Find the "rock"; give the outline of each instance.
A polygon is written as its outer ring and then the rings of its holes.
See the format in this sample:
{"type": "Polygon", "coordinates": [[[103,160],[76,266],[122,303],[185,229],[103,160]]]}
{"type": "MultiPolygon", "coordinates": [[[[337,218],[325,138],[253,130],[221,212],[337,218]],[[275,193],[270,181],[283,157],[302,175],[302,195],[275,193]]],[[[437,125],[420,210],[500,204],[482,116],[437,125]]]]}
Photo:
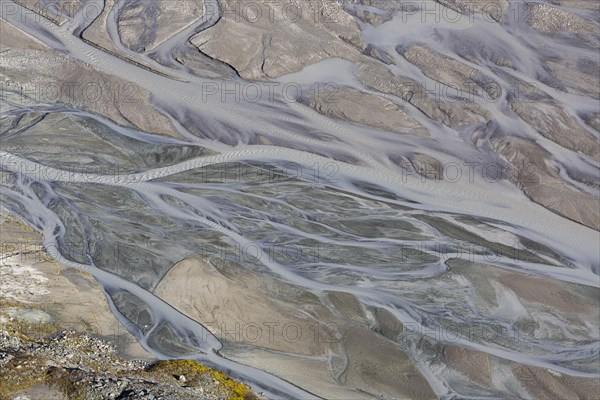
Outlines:
{"type": "Polygon", "coordinates": [[[575,62],[567,60],[553,61],[549,60],[545,62],[554,76],[561,84],[560,90],[596,99],[600,99],[600,67],[596,61],[587,58],[583,58],[575,62]]]}
{"type": "Polygon", "coordinates": [[[252,7],[236,0],[224,0],[222,3],[223,17],[215,26],[198,34],[191,39],[192,43],[209,56],[229,64],[245,79],[275,78],[302,70],[305,66],[313,64],[325,59],[338,57],[349,60],[358,60],[364,47],[361,39],[359,26],[350,15],[345,12],[339,3],[324,0],[283,3],[261,0],[252,2],[252,7]]]}
{"type": "Polygon", "coordinates": [[[592,35],[597,34],[597,26],[592,22],[575,14],[546,4],[536,3],[527,4],[527,8],[529,15],[529,24],[535,29],[546,34],[555,33],[559,33],[563,32],[574,33],[581,35],[592,35]]]}
{"type": "Polygon", "coordinates": [[[373,26],[378,26],[386,22],[390,21],[393,17],[392,12],[387,12],[382,10],[374,11],[370,9],[366,9],[357,7],[352,7],[350,6],[346,8],[350,14],[354,16],[361,21],[365,23],[369,24],[373,26]]]}
{"type": "Polygon", "coordinates": [[[137,52],[148,52],[182,29],[200,19],[204,15],[203,1],[185,0],[172,1],[168,0],[155,0],[151,2],[140,0],[134,0],[123,3],[119,8],[117,19],[117,24],[119,35],[123,44],[130,49],[137,52]]]}
{"type": "Polygon", "coordinates": [[[462,62],[440,54],[423,46],[417,45],[413,45],[406,49],[398,48],[398,52],[411,63],[417,66],[429,77],[445,84],[459,91],[459,94],[468,98],[474,95],[482,95],[481,90],[492,101],[498,98],[501,94],[500,86],[494,80],[462,62]]]}
{"type": "Polygon", "coordinates": [[[75,107],[82,107],[105,116],[122,125],[132,125],[143,130],[170,136],[180,136],[167,118],[155,110],[150,101],[150,93],[134,84],[99,72],[91,66],[74,60],[54,51],[24,50],[13,49],[3,53],[0,63],[2,70],[0,77],[14,81],[22,81],[23,74],[31,74],[35,70],[36,82],[26,80],[20,91],[23,95],[32,94],[37,101],[66,104],[75,107]],[[58,89],[52,92],[45,89],[49,87],[58,89]],[[64,82],[69,82],[68,87],[64,82]]]}
{"type": "Polygon", "coordinates": [[[430,118],[451,127],[456,127],[462,125],[472,125],[487,121],[491,118],[491,114],[480,105],[469,100],[444,99],[445,96],[432,97],[425,89],[423,85],[413,80],[401,76],[397,76],[381,65],[367,64],[361,64],[355,71],[356,78],[363,84],[370,88],[384,93],[391,94],[414,106],[424,114],[430,118]]]}
{"type": "Polygon", "coordinates": [[[561,215],[597,230],[600,230],[600,216],[597,199],[593,195],[575,190],[564,184],[556,171],[550,167],[551,154],[533,142],[517,138],[502,137],[494,137],[492,142],[496,151],[504,157],[514,167],[515,173],[508,177],[521,187],[525,194],[534,201],[561,215]]]}
{"type": "Polygon", "coordinates": [[[363,125],[369,126],[392,132],[405,133],[421,136],[430,136],[420,123],[410,116],[398,105],[391,101],[379,96],[348,88],[339,88],[325,91],[315,91],[311,97],[302,101],[324,115],[363,125]]]}
{"type": "Polygon", "coordinates": [[[521,101],[512,98],[509,102],[511,109],[517,113],[526,123],[533,127],[544,137],[566,148],[576,152],[580,152],[594,158],[600,157],[600,144],[596,138],[582,126],[578,124],[570,114],[565,109],[551,101],[521,101]]]}
{"type": "Polygon", "coordinates": [[[576,377],[567,376],[548,369],[517,364],[513,363],[512,369],[519,382],[524,386],[533,398],[544,399],[552,399],[556,398],[571,399],[592,399],[591,393],[597,393],[597,389],[600,384],[599,378],[591,379],[587,379],[576,377]]]}
{"type": "Polygon", "coordinates": [[[480,13],[484,14],[488,21],[492,20],[497,22],[501,22],[506,11],[510,4],[508,0],[435,0],[439,3],[453,10],[461,13],[465,15],[469,15],[475,13],[480,13]]]}
{"type": "Polygon", "coordinates": [[[394,60],[392,56],[386,52],[379,48],[370,44],[369,44],[362,53],[366,55],[374,58],[388,65],[394,64],[394,60]]]}

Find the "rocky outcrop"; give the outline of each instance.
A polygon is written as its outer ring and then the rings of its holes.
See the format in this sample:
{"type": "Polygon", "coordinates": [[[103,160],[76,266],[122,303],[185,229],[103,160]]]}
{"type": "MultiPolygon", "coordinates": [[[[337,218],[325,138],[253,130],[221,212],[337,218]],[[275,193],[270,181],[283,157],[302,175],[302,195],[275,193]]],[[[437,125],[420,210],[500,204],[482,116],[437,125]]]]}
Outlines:
{"type": "Polygon", "coordinates": [[[150,362],[121,359],[112,345],[98,338],[72,331],[59,331],[39,339],[29,338],[18,329],[10,328],[0,331],[0,398],[11,398],[78,399],[85,400],[108,399],[137,399],[190,400],[200,398],[210,400],[259,400],[248,387],[194,361],[189,360],[150,362]]]}
{"type": "Polygon", "coordinates": [[[526,123],[534,128],[544,137],[570,150],[582,153],[594,158],[600,158],[600,144],[597,139],[586,129],[582,126],[578,124],[575,120],[567,111],[551,102],[539,102],[511,100],[510,105],[511,109],[517,113],[526,123]]]}
{"type": "Polygon", "coordinates": [[[340,88],[324,91],[314,91],[310,98],[302,99],[306,104],[323,114],[331,117],[392,132],[413,134],[420,136],[429,136],[428,132],[420,123],[410,116],[397,104],[380,96],[363,92],[349,88],[340,88]]]}
{"type": "Polygon", "coordinates": [[[217,400],[251,400],[257,398],[247,386],[231,379],[222,373],[191,360],[169,361],[158,362],[140,346],[130,333],[115,320],[106,302],[104,294],[92,277],[85,273],[67,269],[50,259],[41,244],[41,235],[5,210],[0,208],[0,222],[2,229],[0,248],[0,399],[42,399],[47,400],[80,399],[84,400],[109,399],[138,399],[189,400],[199,398],[217,400]]]}
{"type": "Polygon", "coordinates": [[[122,125],[129,125],[149,132],[177,137],[179,135],[167,117],[157,111],[150,102],[150,93],[136,84],[100,72],[92,67],[54,51],[11,49],[2,54],[0,61],[0,77],[5,78],[4,87],[6,91],[13,91],[20,100],[63,104],[73,107],[79,107],[104,116],[122,125]],[[36,80],[27,78],[35,73],[36,80]]]}
{"type": "Polygon", "coordinates": [[[338,57],[349,60],[358,60],[364,47],[361,39],[359,26],[339,3],[325,0],[281,3],[262,0],[247,4],[236,0],[223,0],[221,4],[223,15],[221,20],[213,27],[196,35],[191,40],[203,53],[227,63],[237,70],[241,77],[248,79],[275,78],[291,73],[300,71],[304,67],[326,59],[338,57]]]}
{"type": "Polygon", "coordinates": [[[139,0],[124,2],[119,8],[117,19],[117,26],[121,42],[128,48],[137,52],[148,52],[164,41],[178,32],[201,18],[205,12],[203,1],[187,0],[170,1],[166,0],[150,1],[139,0]]]}
{"type": "Polygon", "coordinates": [[[547,34],[552,33],[559,33],[564,32],[573,33],[581,35],[593,35],[598,33],[598,26],[592,22],[576,14],[548,5],[539,3],[527,4],[527,9],[529,13],[529,23],[535,29],[547,34]]]}
{"type": "Polygon", "coordinates": [[[510,176],[514,183],[518,185],[533,201],[563,216],[600,231],[600,216],[597,199],[594,195],[576,190],[569,187],[563,182],[558,173],[551,165],[552,158],[550,153],[532,142],[516,138],[494,138],[493,143],[497,152],[503,156],[514,168],[516,173],[510,176]]]}

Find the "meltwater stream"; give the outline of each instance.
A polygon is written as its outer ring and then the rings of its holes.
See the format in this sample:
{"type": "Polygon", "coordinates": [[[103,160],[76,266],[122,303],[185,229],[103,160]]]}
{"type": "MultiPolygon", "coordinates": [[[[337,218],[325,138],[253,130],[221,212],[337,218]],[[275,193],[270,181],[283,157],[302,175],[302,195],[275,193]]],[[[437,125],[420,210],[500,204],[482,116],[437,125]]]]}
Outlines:
{"type": "MultiPolygon", "coordinates": [[[[226,359],[219,352],[224,344],[199,322],[191,319],[152,293],[175,264],[200,254],[240,263],[250,274],[264,274],[311,293],[343,292],[353,294],[364,307],[384,309],[423,336],[445,343],[435,332],[455,330],[457,326],[491,326],[502,335],[490,337],[452,335],[452,344],[513,362],[550,369],[572,377],[597,377],[600,348],[593,326],[574,327],[558,317],[550,322],[561,335],[543,337],[523,336],[517,341],[506,340],[516,321],[500,309],[490,314],[475,305],[474,293],[461,281],[445,279],[453,260],[467,259],[471,263],[582,286],[583,290],[599,288],[598,232],[560,216],[533,202],[508,181],[489,182],[476,173],[454,182],[426,180],[416,174],[408,174],[389,160],[392,153],[407,154],[423,148],[445,162],[498,162],[497,156],[478,150],[447,127],[438,126],[413,109],[412,115],[431,131],[431,138],[392,134],[329,119],[300,104],[287,101],[280,95],[254,102],[222,101],[220,96],[204,97],[205,88],[231,89],[243,81],[200,78],[174,62],[172,54],[186,46],[188,37],[217,23],[220,14],[212,12],[156,47],[148,56],[131,51],[120,42],[113,9],[106,28],[115,47],[138,65],[86,43],[76,33],[84,28],[83,13],[59,27],[45,18],[21,20],[19,12],[2,17],[51,47],[99,70],[136,84],[150,92],[154,106],[171,119],[183,139],[162,138],[116,124],[91,112],[54,105],[20,102],[8,92],[3,102],[0,159],[3,175],[1,203],[44,233],[46,250],[57,262],[92,273],[103,287],[112,310],[145,347],[161,358],[196,358],[224,370],[276,398],[310,399],[318,397],[272,374],[226,359]],[[54,136],[70,155],[64,157],[50,144],[38,142],[40,133],[54,136]],[[258,254],[239,260],[239,250],[257,246],[258,254]],[[133,251],[133,257],[111,257],[124,247],[133,251]],[[323,250],[317,258],[306,256],[315,248],[323,250]],[[134,316],[127,304],[144,311],[134,316]],[[43,116],[24,127],[34,114],[43,116]],[[282,249],[301,250],[293,256],[282,249]],[[93,172],[84,164],[95,163],[93,172]]],[[[457,27],[447,27],[442,42],[430,40],[427,25],[414,23],[410,36],[393,24],[364,32],[365,38],[384,47],[406,44],[415,36],[451,56],[460,51],[445,42],[457,27]]],[[[405,348],[439,397],[458,395],[445,376],[430,370],[427,357],[414,343],[405,348]]],[[[480,25],[474,24],[491,41],[499,38],[515,51],[515,62],[535,76],[536,60],[526,55],[509,30],[480,25]]],[[[597,174],[596,164],[550,142],[545,144],[562,163],[597,174]]],[[[599,104],[593,99],[559,92],[540,81],[539,86],[565,104],[587,113],[599,104]]],[[[490,109],[500,128],[536,132],[499,103],[490,109]]],[[[420,81],[430,79],[407,66],[405,73],[420,81]]],[[[496,77],[503,88],[509,86],[491,67],[484,71],[496,77]]],[[[207,9],[218,10],[217,0],[205,1],[207,9]]],[[[503,294],[504,306],[514,303],[510,293],[503,294]]],[[[311,80],[304,70],[294,78],[311,80]]],[[[334,60],[334,66],[352,67],[334,60]]]]}

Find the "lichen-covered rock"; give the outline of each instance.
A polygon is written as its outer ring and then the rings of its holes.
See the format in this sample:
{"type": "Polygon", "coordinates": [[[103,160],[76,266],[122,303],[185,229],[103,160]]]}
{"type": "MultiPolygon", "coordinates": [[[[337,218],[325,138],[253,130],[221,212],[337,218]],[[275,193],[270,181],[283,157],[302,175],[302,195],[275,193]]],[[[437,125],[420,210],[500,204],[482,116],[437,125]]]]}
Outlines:
{"type": "Polygon", "coordinates": [[[37,341],[23,335],[21,339],[5,331],[0,333],[0,399],[10,399],[17,395],[26,396],[40,390],[38,386],[43,385],[46,391],[52,391],[60,398],[89,400],[102,399],[143,399],[188,400],[200,398],[210,400],[249,400],[258,399],[247,386],[228,377],[224,374],[191,360],[163,361],[153,364],[145,361],[129,360],[120,358],[111,344],[100,339],[72,331],[60,331],[37,341]]]}

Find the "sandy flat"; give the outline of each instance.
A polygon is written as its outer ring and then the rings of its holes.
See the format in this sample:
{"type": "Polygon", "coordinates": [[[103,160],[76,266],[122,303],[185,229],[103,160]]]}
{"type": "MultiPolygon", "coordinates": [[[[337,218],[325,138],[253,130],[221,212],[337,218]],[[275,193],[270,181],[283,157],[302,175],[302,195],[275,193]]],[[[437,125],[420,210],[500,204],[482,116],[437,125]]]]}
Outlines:
{"type": "Polygon", "coordinates": [[[215,266],[203,259],[193,258],[177,263],[156,287],[155,294],[187,315],[203,324],[224,343],[223,353],[232,359],[265,369],[309,391],[331,399],[362,398],[369,395],[378,396],[382,393],[392,394],[397,398],[428,399],[435,398],[433,391],[407,354],[395,343],[385,336],[394,337],[401,331],[400,323],[384,312],[375,312],[379,321],[368,321],[359,305],[347,295],[331,294],[324,300],[309,291],[280,282],[273,277],[244,270],[239,264],[217,262],[215,266]],[[386,336],[367,327],[367,321],[385,332],[386,336]]]}

